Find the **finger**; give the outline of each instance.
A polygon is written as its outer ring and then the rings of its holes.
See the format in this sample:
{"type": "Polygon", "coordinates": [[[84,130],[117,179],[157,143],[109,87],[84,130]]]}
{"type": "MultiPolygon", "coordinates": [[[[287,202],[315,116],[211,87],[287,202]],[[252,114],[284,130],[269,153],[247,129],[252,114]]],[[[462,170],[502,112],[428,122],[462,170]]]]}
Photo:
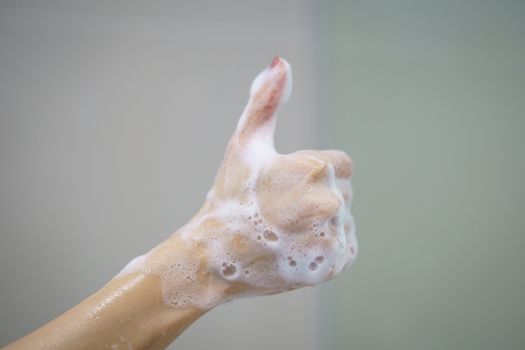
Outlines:
{"type": "Polygon", "coordinates": [[[238,141],[240,145],[244,145],[250,139],[257,135],[261,136],[262,141],[273,147],[273,137],[275,126],[275,116],[280,106],[287,101],[291,92],[292,82],[292,77],[290,65],[283,59],[275,56],[270,65],[257,76],[252,83],[250,91],[250,98],[238,123],[234,136],[238,141]]]}
{"type": "Polygon", "coordinates": [[[335,176],[341,178],[350,178],[352,174],[353,168],[353,164],[351,159],[345,152],[338,150],[323,150],[318,153],[320,158],[325,160],[333,164],[335,172],[335,176]]]}
{"type": "MultiPolygon", "coordinates": [[[[315,150],[305,150],[296,152],[299,153],[306,154],[322,160],[333,165],[335,172],[335,176],[341,178],[350,178],[352,174],[353,170],[353,163],[349,156],[345,152],[338,150],[325,150],[321,151],[315,150]]],[[[320,168],[311,175],[319,177],[324,173],[326,169],[320,168]],[[316,175],[318,171],[320,175],[316,175]]]]}

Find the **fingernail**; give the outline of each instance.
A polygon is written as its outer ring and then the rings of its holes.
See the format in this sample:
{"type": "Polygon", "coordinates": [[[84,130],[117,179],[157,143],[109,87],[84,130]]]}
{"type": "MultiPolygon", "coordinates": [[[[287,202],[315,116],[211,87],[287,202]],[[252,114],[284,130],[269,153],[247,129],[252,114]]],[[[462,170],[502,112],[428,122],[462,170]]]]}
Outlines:
{"type": "Polygon", "coordinates": [[[270,68],[273,68],[279,63],[280,59],[278,56],[275,56],[272,60],[270,66],[270,68]]]}

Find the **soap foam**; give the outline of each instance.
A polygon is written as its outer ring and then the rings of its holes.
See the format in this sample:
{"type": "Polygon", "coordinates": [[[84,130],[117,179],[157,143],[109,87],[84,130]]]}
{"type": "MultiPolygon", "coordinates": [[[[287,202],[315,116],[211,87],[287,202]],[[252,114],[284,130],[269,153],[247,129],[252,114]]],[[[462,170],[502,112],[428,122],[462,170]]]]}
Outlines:
{"type": "MultiPolygon", "coordinates": [[[[329,199],[338,203],[337,211],[330,217],[312,219],[312,224],[297,231],[289,228],[299,221],[296,215],[301,209],[300,196],[287,204],[286,217],[286,225],[264,216],[258,193],[262,176],[286,156],[278,153],[273,146],[274,116],[269,122],[263,125],[251,136],[243,147],[236,150],[244,166],[248,165],[249,175],[241,184],[242,198],[218,196],[214,188],[208,192],[205,205],[208,209],[199,214],[173,236],[193,251],[202,251],[205,256],[177,255],[176,259],[162,250],[154,249],[146,255],[135,258],[122,270],[121,275],[138,271],[155,273],[161,276],[164,300],[167,305],[180,308],[191,307],[206,309],[240,296],[267,294],[294,289],[306,285],[314,285],[330,279],[353,262],[357,254],[357,246],[354,221],[350,213],[351,187],[349,178],[337,177],[333,164],[327,163],[326,175],[319,179],[318,187],[330,194],[329,199]],[[231,285],[243,287],[230,294],[226,292],[231,285]],[[206,274],[201,271],[212,271],[206,274]]],[[[257,76],[251,85],[249,105],[259,89],[277,74],[270,66],[257,76]]],[[[287,74],[286,82],[279,103],[287,102],[291,89],[291,71],[287,62],[281,59],[287,74]]],[[[305,179],[304,169],[298,168],[282,175],[284,184],[295,176],[299,179],[305,179]]],[[[238,122],[237,133],[247,124],[246,109],[238,122]]],[[[304,159],[323,164],[316,156],[303,155],[304,159]]],[[[318,205],[321,212],[323,204],[321,200],[318,205]]],[[[304,194],[313,189],[306,187],[304,194]]]]}

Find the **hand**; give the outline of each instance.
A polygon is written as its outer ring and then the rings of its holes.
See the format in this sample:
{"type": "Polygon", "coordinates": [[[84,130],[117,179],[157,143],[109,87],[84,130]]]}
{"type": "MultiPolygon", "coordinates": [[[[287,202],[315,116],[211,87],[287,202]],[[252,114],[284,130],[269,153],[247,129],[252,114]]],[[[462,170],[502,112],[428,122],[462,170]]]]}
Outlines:
{"type": "Polygon", "coordinates": [[[322,282],[331,278],[354,260],[357,253],[354,224],[349,209],[351,197],[350,179],[352,172],[351,159],[343,151],[299,151],[284,156],[276,152],[273,141],[276,112],[287,99],[291,90],[291,71],[287,61],[276,57],[268,67],[256,77],[251,87],[250,98],[230,141],[221,167],[203,206],[191,221],[158,247],[131,262],[121,274],[139,271],[150,272],[161,276],[165,304],[183,308],[193,306],[204,310],[235,297],[275,293],[322,282]]]}

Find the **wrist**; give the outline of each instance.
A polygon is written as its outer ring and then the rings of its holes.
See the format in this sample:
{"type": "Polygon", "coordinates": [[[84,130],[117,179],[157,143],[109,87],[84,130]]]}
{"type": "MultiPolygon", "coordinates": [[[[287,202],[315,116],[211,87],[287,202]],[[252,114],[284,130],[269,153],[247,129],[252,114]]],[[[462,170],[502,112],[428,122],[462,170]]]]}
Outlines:
{"type": "Polygon", "coordinates": [[[181,309],[194,308],[204,310],[208,310],[231,299],[230,286],[210,260],[209,243],[203,233],[216,233],[217,228],[210,220],[204,219],[206,215],[201,212],[187,224],[147,253],[134,259],[119,273],[118,277],[139,273],[155,275],[159,280],[159,288],[163,303],[167,307],[181,309]]]}

